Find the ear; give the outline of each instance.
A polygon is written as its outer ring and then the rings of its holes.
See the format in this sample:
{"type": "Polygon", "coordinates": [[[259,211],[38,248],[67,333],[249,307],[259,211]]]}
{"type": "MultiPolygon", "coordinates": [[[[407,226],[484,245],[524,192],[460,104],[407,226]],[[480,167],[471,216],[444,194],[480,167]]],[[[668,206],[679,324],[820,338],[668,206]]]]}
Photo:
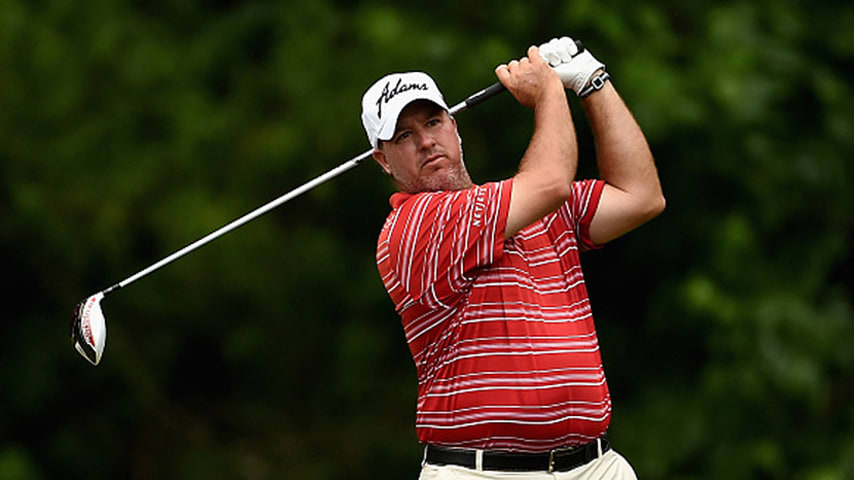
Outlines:
{"type": "Polygon", "coordinates": [[[379,149],[373,149],[372,156],[379,165],[387,175],[391,175],[391,170],[387,159],[384,153],[379,149]]]}
{"type": "Polygon", "coordinates": [[[454,116],[449,115],[449,117],[456,133],[460,146],[462,146],[462,140],[461,136],[457,127],[457,123],[454,116]]]}

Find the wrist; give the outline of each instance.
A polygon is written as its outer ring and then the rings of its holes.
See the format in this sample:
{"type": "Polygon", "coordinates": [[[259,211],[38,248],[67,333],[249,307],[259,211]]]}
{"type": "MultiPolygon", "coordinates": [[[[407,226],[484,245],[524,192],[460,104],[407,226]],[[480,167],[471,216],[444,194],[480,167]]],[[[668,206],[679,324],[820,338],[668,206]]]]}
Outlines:
{"type": "Polygon", "coordinates": [[[585,98],[593,93],[602,89],[607,81],[610,79],[610,76],[604,68],[602,68],[593,73],[585,84],[585,86],[577,92],[580,98],[585,98]]]}
{"type": "Polygon", "coordinates": [[[550,88],[544,89],[533,107],[535,124],[539,122],[552,123],[552,121],[560,122],[562,117],[569,112],[569,105],[565,91],[561,83],[558,88],[550,88]]]}
{"type": "Polygon", "coordinates": [[[535,110],[537,106],[544,106],[556,102],[564,102],[566,99],[566,95],[564,87],[560,81],[555,75],[555,81],[550,82],[540,91],[534,106],[535,110]]]}
{"type": "Polygon", "coordinates": [[[588,78],[587,79],[582,89],[580,90],[584,90],[588,88],[591,84],[593,80],[593,78],[601,74],[606,71],[604,67],[601,67],[592,72],[588,78]]]}

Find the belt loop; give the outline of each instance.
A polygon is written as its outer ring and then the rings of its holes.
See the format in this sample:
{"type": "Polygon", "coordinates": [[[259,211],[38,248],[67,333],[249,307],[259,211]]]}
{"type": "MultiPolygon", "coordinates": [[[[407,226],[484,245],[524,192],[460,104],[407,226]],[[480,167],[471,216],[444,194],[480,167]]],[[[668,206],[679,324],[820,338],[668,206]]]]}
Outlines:
{"type": "Polygon", "coordinates": [[[424,450],[424,452],[422,462],[421,464],[422,468],[426,465],[427,461],[427,459],[428,445],[425,445],[424,450]]]}
{"type": "Polygon", "coordinates": [[[483,471],[483,450],[479,449],[478,449],[476,450],[475,451],[475,470],[478,471],[483,471]]]}
{"type": "Polygon", "coordinates": [[[602,446],[602,440],[600,436],[598,439],[597,437],[597,449],[598,453],[597,458],[601,457],[603,455],[602,446]]]}

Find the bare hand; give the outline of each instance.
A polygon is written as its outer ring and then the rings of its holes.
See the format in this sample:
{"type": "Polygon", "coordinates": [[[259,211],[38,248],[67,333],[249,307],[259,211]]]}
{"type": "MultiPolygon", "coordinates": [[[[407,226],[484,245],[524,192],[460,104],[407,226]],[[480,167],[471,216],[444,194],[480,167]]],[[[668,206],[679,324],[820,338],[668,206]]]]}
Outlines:
{"type": "Polygon", "coordinates": [[[557,94],[563,96],[563,85],[557,73],[545,61],[539,53],[539,49],[535,45],[528,49],[527,56],[519,60],[513,60],[506,64],[499,65],[495,71],[499,80],[521,104],[533,109],[543,100],[557,94]]]}

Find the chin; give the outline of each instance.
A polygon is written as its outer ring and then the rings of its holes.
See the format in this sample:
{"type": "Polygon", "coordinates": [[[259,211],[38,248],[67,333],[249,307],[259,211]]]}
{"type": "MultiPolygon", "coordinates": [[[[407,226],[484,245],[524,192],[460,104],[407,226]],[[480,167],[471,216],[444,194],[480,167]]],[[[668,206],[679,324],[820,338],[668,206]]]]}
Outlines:
{"type": "Polygon", "coordinates": [[[439,172],[439,174],[429,178],[425,181],[423,185],[427,191],[453,191],[466,189],[472,187],[472,183],[467,174],[462,175],[458,173],[450,172],[439,172]]]}
{"type": "Polygon", "coordinates": [[[464,167],[458,168],[450,168],[443,166],[427,174],[414,178],[404,179],[396,178],[399,190],[408,193],[413,193],[439,191],[456,191],[471,188],[473,184],[467,172],[464,167]]]}

